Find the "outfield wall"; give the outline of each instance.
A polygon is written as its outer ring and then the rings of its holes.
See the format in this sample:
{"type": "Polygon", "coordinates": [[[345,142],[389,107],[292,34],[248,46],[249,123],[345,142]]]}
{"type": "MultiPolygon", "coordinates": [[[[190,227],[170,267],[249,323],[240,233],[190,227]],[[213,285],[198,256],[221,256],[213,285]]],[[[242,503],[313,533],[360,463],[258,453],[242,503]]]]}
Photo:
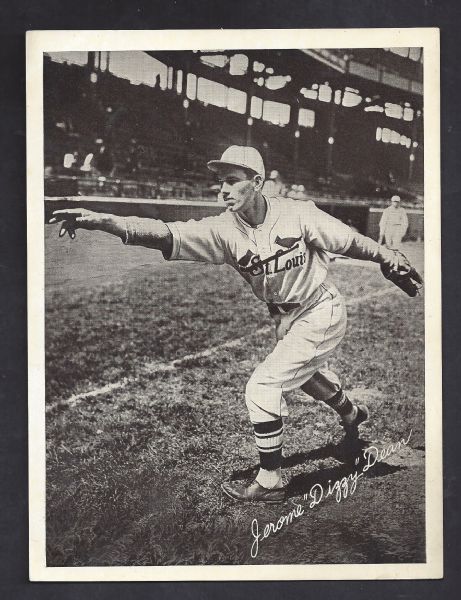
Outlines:
{"type": "MultiPolygon", "coordinates": [[[[207,216],[219,214],[225,210],[225,205],[217,201],[213,202],[180,200],[123,198],[88,196],[71,196],[67,197],[45,197],[45,218],[47,223],[53,210],[74,207],[80,207],[95,211],[116,214],[122,216],[136,216],[160,219],[166,221],[186,221],[190,219],[200,219],[207,216]]],[[[383,209],[363,206],[358,207],[343,205],[339,202],[328,204],[323,202],[321,207],[344,221],[347,221],[348,211],[352,214],[359,209],[363,214],[359,229],[363,233],[377,240],[379,233],[379,222],[383,209]]],[[[424,239],[424,222],[422,209],[406,209],[409,221],[409,228],[405,239],[420,240],[424,239]]]]}

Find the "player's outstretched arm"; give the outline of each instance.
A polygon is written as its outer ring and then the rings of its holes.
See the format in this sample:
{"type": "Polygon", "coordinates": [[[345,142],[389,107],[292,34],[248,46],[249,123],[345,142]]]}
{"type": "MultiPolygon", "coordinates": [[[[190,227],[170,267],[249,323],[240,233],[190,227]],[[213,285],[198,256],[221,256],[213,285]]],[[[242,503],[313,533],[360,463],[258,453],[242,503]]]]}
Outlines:
{"type": "Polygon", "coordinates": [[[421,276],[410,263],[404,254],[397,250],[391,249],[383,246],[371,239],[358,233],[355,233],[349,248],[344,254],[349,257],[364,260],[369,260],[379,263],[384,276],[410,296],[416,296],[423,282],[421,276]]]}
{"type": "Polygon", "coordinates": [[[61,228],[59,233],[59,237],[63,236],[67,233],[71,239],[75,238],[77,229],[98,230],[112,234],[122,238],[125,232],[124,218],[115,215],[99,213],[88,210],[77,208],[70,208],[54,211],[49,221],[50,224],[61,222],[61,228]]]}
{"type": "Polygon", "coordinates": [[[59,234],[60,238],[67,233],[71,239],[75,238],[77,229],[95,230],[105,232],[118,237],[126,244],[138,245],[161,250],[165,256],[171,255],[173,240],[171,232],[166,224],[161,220],[131,217],[123,217],[111,214],[100,213],[78,208],[72,208],[54,211],[49,223],[62,223],[59,234]]]}

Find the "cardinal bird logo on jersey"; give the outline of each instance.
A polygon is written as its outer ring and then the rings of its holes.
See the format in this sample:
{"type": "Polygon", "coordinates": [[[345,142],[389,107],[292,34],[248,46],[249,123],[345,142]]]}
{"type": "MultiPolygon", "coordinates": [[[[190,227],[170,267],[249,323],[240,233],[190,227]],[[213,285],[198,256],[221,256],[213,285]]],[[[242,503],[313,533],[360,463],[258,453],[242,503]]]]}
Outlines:
{"type": "Polygon", "coordinates": [[[285,238],[281,238],[277,235],[275,242],[276,244],[285,248],[292,248],[296,243],[297,242],[301,240],[301,236],[296,238],[292,237],[285,238]]]}

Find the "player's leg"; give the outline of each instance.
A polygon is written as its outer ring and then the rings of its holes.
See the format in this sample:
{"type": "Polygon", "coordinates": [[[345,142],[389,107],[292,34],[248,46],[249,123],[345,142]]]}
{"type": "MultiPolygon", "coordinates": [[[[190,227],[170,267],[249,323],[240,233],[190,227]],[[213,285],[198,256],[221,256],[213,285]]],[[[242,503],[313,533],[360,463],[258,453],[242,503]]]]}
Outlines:
{"type": "Polygon", "coordinates": [[[316,400],[322,401],[335,411],[340,417],[348,437],[355,437],[358,433],[357,427],[368,418],[368,410],[366,406],[353,403],[342,388],[340,381],[336,374],[331,371],[326,367],[322,367],[305,383],[300,387],[303,391],[316,400]]]}
{"type": "Polygon", "coordinates": [[[400,229],[396,231],[395,235],[395,239],[393,248],[400,249],[402,243],[403,235],[404,235],[402,231],[400,229]]]}
{"type": "Polygon", "coordinates": [[[312,377],[325,362],[343,338],[346,327],[346,314],[343,300],[333,286],[322,286],[321,294],[314,307],[299,311],[292,315],[284,315],[279,321],[277,329],[279,341],[274,349],[254,371],[246,387],[246,402],[254,429],[255,439],[260,458],[260,469],[255,482],[247,487],[234,482],[224,484],[223,489],[228,495],[240,500],[248,499],[270,501],[282,498],[283,495],[279,489],[282,485],[281,468],[283,440],[283,416],[287,416],[287,409],[282,392],[296,389],[312,377]]]}
{"type": "Polygon", "coordinates": [[[387,245],[391,248],[395,249],[399,249],[401,245],[402,237],[400,230],[401,229],[395,228],[390,231],[388,238],[388,242],[387,245]]]}

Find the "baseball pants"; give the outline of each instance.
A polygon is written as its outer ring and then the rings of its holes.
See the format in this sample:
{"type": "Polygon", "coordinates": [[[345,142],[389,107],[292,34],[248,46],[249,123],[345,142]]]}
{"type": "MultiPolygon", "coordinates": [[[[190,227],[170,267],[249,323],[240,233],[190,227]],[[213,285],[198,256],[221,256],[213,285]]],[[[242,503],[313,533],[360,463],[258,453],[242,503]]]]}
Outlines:
{"type": "Polygon", "coordinates": [[[268,422],[288,415],[288,410],[283,393],[300,387],[315,399],[327,400],[335,395],[341,387],[338,377],[326,368],[325,363],[342,340],[346,330],[347,316],[344,300],[334,285],[325,282],[318,289],[308,303],[285,315],[275,315],[277,344],[273,350],[254,371],[246,386],[246,402],[252,423],[268,422]]]}
{"type": "Polygon", "coordinates": [[[402,242],[403,234],[400,229],[390,230],[385,232],[384,237],[386,245],[391,248],[395,249],[399,248],[402,242]]]}

